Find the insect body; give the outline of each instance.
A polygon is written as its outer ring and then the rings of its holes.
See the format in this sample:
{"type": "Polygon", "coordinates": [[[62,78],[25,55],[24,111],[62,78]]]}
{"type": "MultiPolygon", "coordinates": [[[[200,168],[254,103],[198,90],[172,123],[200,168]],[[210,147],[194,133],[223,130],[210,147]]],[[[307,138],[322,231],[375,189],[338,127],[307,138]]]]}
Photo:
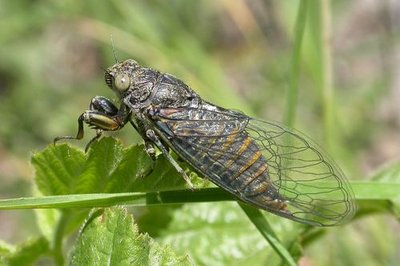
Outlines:
{"type": "Polygon", "coordinates": [[[217,185],[235,195],[243,201],[281,216],[300,222],[313,225],[326,226],[338,224],[353,216],[355,208],[351,189],[341,170],[321,150],[311,139],[296,131],[275,123],[258,120],[239,112],[221,108],[205,101],[182,81],[169,74],[164,74],[150,68],[141,67],[135,60],[126,60],[107,69],[105,75],[105,82],[117,95],[120,100],[119,108],[106,98],[97,95],[92,101],[89,109],[78,118],[79,129],[76,137],[67,136],[55,138],[55,142],[61,139],[82,139],[84,123],[97,130],[97,135],[88,145],[101,136],[102,131],[113,131],[121,129],[127,122],[132,124],[145,141],[146,151],[154,159],[156,145],[192,188],[189,178],[168,152],[167,146],[199,172],[217,185]]]}

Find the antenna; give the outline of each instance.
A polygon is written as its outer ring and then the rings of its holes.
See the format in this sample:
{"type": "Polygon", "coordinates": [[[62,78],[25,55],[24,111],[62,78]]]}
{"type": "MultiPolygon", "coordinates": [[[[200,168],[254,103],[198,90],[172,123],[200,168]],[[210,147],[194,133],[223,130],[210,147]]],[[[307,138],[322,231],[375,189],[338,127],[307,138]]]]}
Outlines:
{"type": "Polygon", "coordinates": [[[115,62],[118,63],[119,63],[115,47],[114,42],[112,36],[112,34],[110,37],[112,46],[112,50],[115,62]]]}

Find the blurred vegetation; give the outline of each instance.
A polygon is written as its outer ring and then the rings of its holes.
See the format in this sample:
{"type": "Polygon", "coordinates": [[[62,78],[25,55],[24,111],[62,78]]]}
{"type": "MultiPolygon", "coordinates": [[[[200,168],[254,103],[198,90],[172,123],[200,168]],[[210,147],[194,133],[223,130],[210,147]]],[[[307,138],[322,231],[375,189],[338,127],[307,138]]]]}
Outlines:
{"type": "MultiPolygon", "coordinates": [[[[30,196],[32,189],[32,170],[28,162],[32,152],[43,149],[56,136],[75,133],[77,129],[76,118],[86,109],[91,98],[96,95],[114,97],[104,84],[103,69],[114,63],[111,38],[119,59],[134,58],[142,64],[173,74],[186,82],[206,99],[224,107],[242,110],[248,114],[269,120],[284,121],[288,94],[291,84],[296,15],[299,5],[299,0],[178,1],[146,0],[126,1],[12,1],[0,0],[0,198],[30,196]]],[[[400,3],[395,1],[331,0],[328,20],[330,24],[324,24],[323,5],[330,2],[309,3],[299,65],[298,94],[295,109],[294,126],[304,132],[326,148],[351,180],[365,180],[382,167],[400,158],[400,88],[399,31],[400,3]],[[323,36],[330,32],[328,45],[323,36]]],[[[343,227],[330,229],[324,237],[306,249],[301,261],[305,265],[358,265],[361,260],[367,265],[395,265],[400,259],[400,225],[394,218],[383,215],[371,215],[343,227]]],[[[33,212],[25,211],[0,212],[0,239],[15,244],[38,233],[37,225],[25,221],[33,221],[33,212]]],[[[140,138],[127,127],[117,135],[126,144],[140,142],[140,138]]],[[[84,146],[84,141],[73,144],[84,146]]]]}

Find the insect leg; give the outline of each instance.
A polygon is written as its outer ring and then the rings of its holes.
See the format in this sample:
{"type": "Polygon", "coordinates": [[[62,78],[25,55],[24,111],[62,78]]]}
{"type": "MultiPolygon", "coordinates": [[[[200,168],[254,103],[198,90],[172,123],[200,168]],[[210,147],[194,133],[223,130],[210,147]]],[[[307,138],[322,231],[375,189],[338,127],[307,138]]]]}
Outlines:
{"type": "Polygon", "coordinates": [[[142,123],[140,123],[140,120],[136,119],[135,120],[137,124],[131,120],[129,122],[142,137],[145,143],[145,147],[144,149],[148,155],[153,161],[153,163],[156,159],[156,153],[153,142],[147,138],[147,137],[145,133],[144,127],[142,123]]]}
{"type": "Polygon", "coordinates": [[[86,146],[85,151],[87,151],[91,144],[95,141],[101,137],[103,131],[115,131],[121,129],[126,123],[130,119],[131,113],[126,111],[124,104],[118,109],[111,101],[104,97],[100,96],[95,96],[92,100],[90,104],[90,109],[81,114],[78,119],[78,132],[76,137],[72,136],[66,136],[56,137],[54,140],[54,144],[60,140],[67,139],[75,139],[79,140],[83,138],[84,132],[83,123],[85,123],[90,127],[96,130],[96,136],[90,140],[86,146]]]}
{"type": "Polygon", "coordinates": [[[101,137],[103,130],[97,129],[96,132],[96,136],[91,139],[87,144],[85,147],[85,152],[87,152],[90,146],[97,140],[101,137]]]}
{"type": "Polygon", "coordinates": [[[78,132],[76,136],[77,137],[71,136],[60,136],[55,138],[53,142],[53,144],[57,144],[55,143],[61,140],[75,139],[79,140],[83,138],[84,134],[84,130],[83,126],[84,116],[85,113],[84,113],[80,115],[78,119],[78,132]]]}
{"type": "Polygon", "coordinates": [[[137,132],[141,135],[145,142],[145,147],[144,149],[147,154],[151,159],[152,161],[151,160],[152,163],[150,171],[143,176],[148,176],[153,172],[155,168],[156,156],[156,152],[154,146],[154,144],[142,133],[144,132],[140,126],[140,124],[137,125],[132,119],[136,121],[137,124],[138,122],[138,120],[133,117],[131,120],[129,120],[130,123],[137,132]]]}
{"type": "Polygon", "coordinates": [[[147,138],[153,142],[161,151],[166,158],[174,167],[178,172],[181,175],[192,190],[194,189],[194,187],[189,178],[185,172],[179,165],[172,157],[156,135],[153,130],[147,130],[146,133],[147,138]]]}
{"type": "Polygon", "coordinates": [[[145,150],[146,152],[153,161],[157,160],[156,159],[156,153],[153,143],[149,141],[145,141],[145,150]]]}

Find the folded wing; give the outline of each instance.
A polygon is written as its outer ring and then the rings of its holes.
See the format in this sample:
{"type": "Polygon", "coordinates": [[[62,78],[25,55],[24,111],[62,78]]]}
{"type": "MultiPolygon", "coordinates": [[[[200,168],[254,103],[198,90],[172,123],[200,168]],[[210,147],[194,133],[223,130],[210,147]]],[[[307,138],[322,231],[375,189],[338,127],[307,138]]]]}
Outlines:
{"type": "Polygon", "coordinates": [[[310,139],[299,132],[274,123],[257,120],[237,112],[221,109],[210,110],[205,109],[179,108],[160,110],[154,120],[161,134],[167,136],[166,140],[174,151],[198,171],[219,186],[246,202],[281,216],[307,224],[328,226],[343,222],[353,215],[355,208],[352,192],[348,182],[341,171],[329,157],[310,139]]]}

